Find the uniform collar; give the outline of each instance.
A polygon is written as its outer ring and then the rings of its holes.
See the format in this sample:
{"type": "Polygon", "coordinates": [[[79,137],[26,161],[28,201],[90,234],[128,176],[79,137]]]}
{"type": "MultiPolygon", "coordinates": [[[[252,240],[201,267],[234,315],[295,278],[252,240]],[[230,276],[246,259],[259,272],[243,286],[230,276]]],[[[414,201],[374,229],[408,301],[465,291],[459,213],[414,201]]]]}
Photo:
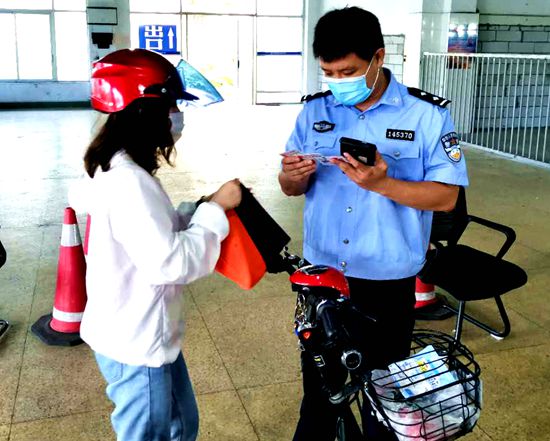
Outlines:
{"type": "Polygon", "coordinates": [[[384,67],[383,71],[385,75],[389,77],[389,81],[388,86],[385,91],[381,97],[371,108],[377,107],[382,104],[385,104],[393,106],[401,106],[403,102],[399,84],[389,69],[385,68],[384,67]]]}
{"type": "MultiPolygon", "coordinates": [[[[399,84],[389,69],[383,67],[383,72],[389,79],[388,86],[379,100],[370,107],[367,111],[375,108],[383,104],[394,106],[401,106],[403,103],[403,99],[401,93],[399,84]]],[[[343,106],[343,104],[339,102],[335,99],[333,95],[329,95],[331,100],[329,104],[335,107],[338,106],[343,106]]]]}

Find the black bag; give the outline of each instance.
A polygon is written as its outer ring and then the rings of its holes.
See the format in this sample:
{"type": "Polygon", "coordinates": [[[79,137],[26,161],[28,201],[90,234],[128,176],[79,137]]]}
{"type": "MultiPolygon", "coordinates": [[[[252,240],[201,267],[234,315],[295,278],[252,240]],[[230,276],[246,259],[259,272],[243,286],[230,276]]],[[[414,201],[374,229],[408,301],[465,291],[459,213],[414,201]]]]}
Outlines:
{"type": "Polygon", "coordinates": [[[248,188],[241,184],[242,196],[242,200],[240,205],[234,209],[240,219],[264,260],[268,273],[275,273],[281,272],[282,262],[281,252],[291,239],[288,235],[267,212],[261,205],[253,195],[248,188]]]}

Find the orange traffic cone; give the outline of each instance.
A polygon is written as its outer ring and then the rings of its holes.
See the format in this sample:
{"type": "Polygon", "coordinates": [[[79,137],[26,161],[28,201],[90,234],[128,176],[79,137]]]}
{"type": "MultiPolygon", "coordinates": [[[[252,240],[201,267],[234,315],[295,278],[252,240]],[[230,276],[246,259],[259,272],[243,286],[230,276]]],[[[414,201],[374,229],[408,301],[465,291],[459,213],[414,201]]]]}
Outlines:
{"type": "Polygon", "coordinates": [[[451,316],[454,312],[445,307],[445,303],[441,296],[436,296],[435,287],[433,284],[429,284],[422,282],[417,276],[416,281],[416,288],[415,293],[416,297],[415,310],[415,318],[421,320],[438,320],[445,319],[451,316]]]}
{"type": "Polygon", "coordinates": [[[85,282],[86,265],[79,231],[74,210],[68,206],[65,210],[58,264],[56,289],[53,309],[53,313],[41,317],[31,328],[34,334],[38,336],[43,342],[50,345],[73,346],[82,343],[79,332],[83,312],[87,300],[85,282]]]}
{"type": "Polygon", "coordinates": [[[432,284],[423,283],[417,276],[416,281],[416,291],[415,289],[416,300],[415,309],[421,308],[437,302],[438,300],[435,294],[435,286],[432,284]]]}

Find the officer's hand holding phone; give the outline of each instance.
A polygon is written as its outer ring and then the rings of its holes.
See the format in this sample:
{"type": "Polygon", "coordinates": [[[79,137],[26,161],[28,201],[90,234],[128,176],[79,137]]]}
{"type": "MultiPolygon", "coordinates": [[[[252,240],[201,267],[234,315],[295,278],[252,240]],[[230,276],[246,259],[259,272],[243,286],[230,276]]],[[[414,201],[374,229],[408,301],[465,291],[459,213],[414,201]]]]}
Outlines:
{"type": "Polygon", "coordinates": [[[388,178],[387,175],[387,164],[374,145],[355,140],[350,144],[355,144],[355,148],[349,148],[345,145],[350,143],[349,138],[345,138],[341,144],[341,152],[345,160],[339,159],[331,159],[330,161],[337,166],[354,182],[362,188],[373,191],[380,191],[383,187],[388,178]],[[368,144],[365,150],[356,143],[368,144]]]}
{"type": "Polygon", "coordinates": [[[371,143],[365,142],[353,138],[343,137],[340,140],[340,152],[342,156],[346,153],[350,155],[355,159],[360,162],[366,165],[371,166],[375,165],[375,154],[377,149],[375,145],[371,143]]]}

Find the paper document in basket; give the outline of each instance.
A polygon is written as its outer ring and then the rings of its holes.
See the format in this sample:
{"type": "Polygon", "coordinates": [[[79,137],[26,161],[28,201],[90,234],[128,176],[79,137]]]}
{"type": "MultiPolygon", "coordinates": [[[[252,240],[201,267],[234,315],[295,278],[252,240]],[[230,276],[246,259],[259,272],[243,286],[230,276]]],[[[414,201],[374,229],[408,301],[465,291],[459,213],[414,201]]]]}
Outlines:
{"type": "Polygon", "coordinates": [[[405,398],[416,396],[458,381],[458,378],[455,372],[449,370],[445,361],[446,357],[438,355],[433,346],[429,345],[416,354],[404,360],[391,364],[388,367],[396,384],[405,398]]]}
{"type": "Polygon", "coordinates": [[[399,441],[441,441],[450,439],[457,434],[469,432],[475,425],[480,415],[480,409],[476,402],[476,396],[481,395],[481,384],[473,379],[447,387],[443,387],[437,391],[413,399],[399,398],[395,393],[396,382],[390,371],[376,370],[371,372],[376,401],[368,394],[369,399],[379,421],[385,425],[391,427],[399,441]]]}

